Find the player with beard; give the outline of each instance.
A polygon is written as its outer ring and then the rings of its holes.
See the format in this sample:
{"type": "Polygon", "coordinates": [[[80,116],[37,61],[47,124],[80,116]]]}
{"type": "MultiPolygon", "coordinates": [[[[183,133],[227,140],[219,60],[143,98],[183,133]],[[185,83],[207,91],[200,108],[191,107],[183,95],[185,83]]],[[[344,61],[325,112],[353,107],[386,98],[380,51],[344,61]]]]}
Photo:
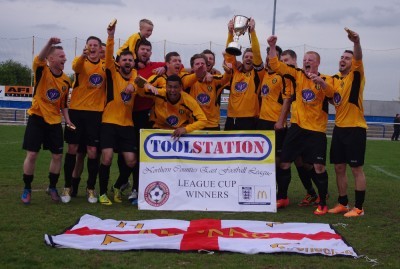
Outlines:
{"type": "Polygon", "coordinates": [[[28,111],[29,115],[24,137],[23,145],[23,149],[27,151],[23,166],[23,180],[25,185],[21,199],[24,204],[30,204],[31,200],[31,184],[33,180],[36,161],[41,147],[50,150],[51,154],[51,160],[49,170],[49,186],[47,191],[53,201],[58,202],[60,199],[56,186],[60,174],[62,158],[63,144],[63,133],[61,123],[62,118],[60,114],[60,109],[62,110],[66,123],[72,125],[68,113],[67,102],[69,90],[71,86],[71,82],[68,76],[63,72],[66,60],[66,58],[63,48],[56,45],[62,42],[58,37],[52,37],[48,41],[39,54],[33,61],[34,83],[35,89],[31,107],[28,111]]]}
{"type": "Polygon", "coordinates": [[[334,164],[339,195],[337,205],[328,211],[330,213],[345,213],[344,217],[356,217],[364,215],[363,203],[364,203],[366,188],[366,179],[363,169],[366,147],[366,133],[367,125],[364,117],[363,102],[363,94],[365,82],[364,69],[359,35],[356,32],[346,29],[349,39],[354,45],[353,51],[346,50],[342,55],[339,64],[339,72],[335,76],[335,94],[332,100],[336,110],[335,125],[332,136],[332,140],[330,152],[330,161],[334,164]],[[347,193],[348,181],[346,174],[346,163],[350,166],[355,182],[355,205],[353,209],[349,210],[347,193]]]}
{"type": "MultiPolygon", "coordinates": [[[[187,88],[194,84],[198,79],[199,74],[191,74],[184,71],[182,67],[182,63],[180,55],[176,52],[170,52],[165,57],[166,60],[164,64],[158,63],[161,67],[157,68],[148,69],[145,67],[142,72],[139,68],[139,73],[143,72],[146,79],[149,76],[148,80],[151,85],[158,88],[166,88],[166,82],[169,76],[174,75],[179,75],[183,81],[182,84],[184,88],[187,88]],[[154,72],[152,71],[160,68],[164,70],[163,74],[150,76],[150,72],[154,72]]],[[[120,172],[120,174],[116,182],[113,186],[114,192],[115,194],[123,195],[121,190],[125,187],[129,180],[129,176],[132,171],[134,172],[134,181],[131,195],[128,198],[133,205],[137,204],[137,192],[139,175],[139,166],[137,165],[132,169],[128,167],[123,163],[122,158],[119,157],[118,161],[120,172]]],[[[137,119],[145,128],[152,128],[152,124],[148,121],[148,114],[142,113],[137,114],[135,110],[133,117],[137,119]]],[[[136,95],[136,98],[144,101],[137,105],[142,108],[145,103],[147,108],[150,105],[154,106],[154,101],[145,96],[136,95]]],[[[138,56],[142,55],[142,60],[145,60],[146,56],[144,52],[149,49],[149,47],[139,45],[138,56]]],[[[139,135],[139,129],[136,125],[137,134],[139,135]]],[[[150,44],[150,53],[151,51],[151,43],[146,44],[150,44]]],[[[137,141],[139,141],[139,137],[137,137],[137,141]]],[[[149,53],[148,57],[150,57],[149,53]]]]}
{"type": "MultiPolygon", "coordinates": [[[[134,204],[137,204],[137,200],[138,194],[137,195],[139,176],[139,162],[132,168],[128,167],[125,162],[123,157],[120,153],[118,157],[119,177],[113,187],[117,191],[122,191],[127,188],[130,174],[133,174],[132,192],[128,199],[134,204]]],[[[136,95],[133,110],[133,121],[135,124],[135,128],[137,143],[139,145],[140,139],[140,129],[147,129],[151,128],[149,121],[149,113],[154,103],[152,99],[136,95]]],[[[139,68],[137,70],[138,75],[139,75],[146,79],[153,75],[153,70],[165,66],[165,62],[151,62],[150,58],[152,54],[152,44],[147,40],[143,39],[138,44],[137,55],[139,63],[139,68]]],[[[138,160],[139,158],[139,147],[136,153],[138,160]]]]}
{"type": "Polygon", "coordinates": [[[97,198],[95,192],[95,185],[97,177],[99,164],[98,151],[100,140],[101,119],[106,97],[105,88],[105,81],[104,60],[100,58],[101,46],[101,40],[91,35],[87,40],[81,56],[77,57],[73,60],[72,67],[75,73],[75,80],[73,86],[69,108],[70,118],[75,128],[65,128],[65,140],[68,144],[68,150],[65,156],[64,167],[65,186],[61,196],[62,202],[67,203],[71,201],[71,188],[74,180],[74,188],[76,193],[79,184],[78,180],[73,178],[73,171],[75,167],[77,154],[79,145],[86,145],[88,177],[87,184],[87,198],[89,203],[97,203],[97,198]]]}
{"type": "Polygon", "coordinates": [[[215,53],[210,50],[206,49],[207,50],[203,50],[202,54],[204,54],[207,58],[207,72],[211,74],[212,75],[221,75],[221,72],[214,68],[215,64],[215,53]]]}
{"type": "Polygon", "coordinates": [[[289,66],[279,61],[276,51],[277,36],[270,36],[267,40],[270,47],[269,62],[271,69],[279,74],[292,76],[296,83],[295,91],[296,95],[296,115],[297,123],[291,125],[285,138],[282,149],[280,169],[277,174],[278,193],[277,194],[277,205],[281,202],[288,201],[287,192],[291,177],[290,167],[292,162],[300,155],[303,161],[309,163],[313,164],[315,171],[313,175],[317,184],[320,197],[320,201],[317,208],[314,212],[315,215],[323,215],[327,213],[326,197],[328,189],[328,175],[325,168],[326,158],[326,148],[327,144],[326,129],[328,118],[328,102],[327,97],[333,97],[333,92],[332,77],[320,74],[318,71],[320,60],[319,54],[313,51],[306,52],[303,59],[303,69],[297,69],[293,66],[289,66]]]}
{"type": "MultiPolygon", "coordinates": [[[[137,149],[134,126],[132,118],[132,114],[135,95],[125,91],[129,83],[133,83],[137,75],[135,68],[133,70],[134,61],[132,53],[129,51],[122,51],[118,61],[119,69],[113,59],[115,26],[107,27],[108,37],[106,47],[106,59],[105,57],[107,83],[106,88],[106,103],[102,118],[100,142],[102,152],[102,156],[99,171],[99,179],[100,191],[99,202],[104,205],[111,205],[112,203],[107,196],[107,190],[114,149],[123,154],[127,166],[132,168],[136,163],[136,155],[135,153],[137,149]]],[[[114,192],[114,202],[122,202],[120,192],[114,192]]]]}
{"type": "MultiPolygon", "coordinates": [[[[253,130],[256,128],[257,118],[259,115],[259,100],[258,100],[260,84],[265,72],[262,61],[258,39],[256,35],[254,19],[250,19],[249,26],[249,31],[251,38],[251,47],[245,50],[242,57],[242,65],[239,71],[237,67],[236,62],[236,57],[227,53],[225,57],[225,61],[233,66],[233,74],[230,83],[230,92],[228,104],[227,115],[225,126],[225,130],[253,130]]],[[[227,45],[233,40],[233,19],[228,24],[228,34],[227,45]]]]}

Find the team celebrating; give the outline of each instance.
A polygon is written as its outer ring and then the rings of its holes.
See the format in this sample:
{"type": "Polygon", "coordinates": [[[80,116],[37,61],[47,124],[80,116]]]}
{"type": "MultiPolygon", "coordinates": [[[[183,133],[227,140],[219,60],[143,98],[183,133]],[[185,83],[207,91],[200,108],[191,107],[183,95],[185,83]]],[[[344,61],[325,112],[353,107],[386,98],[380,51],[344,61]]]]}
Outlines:
{"type": "MultiPolygon", "coordinates": [[[[138,201],[140,129],[169,129],[173,140],[197,130],[220,131],[220,111],[221,95],[224,89],[229,91],[227,114],[224,130],[274,130],[276,139],[275,148],[277,196],[277,209],[289,207],[288,189],[292,178],[291,165],[293,161],[307,194],[298,206],[315,206],[314,215],[342,214],[346,217],[356,217],[364,215],[363,205],[366,191],[366,180],[363,169],[366,147],[366,133],[367,125],[364,118],[363,93],[365,82],[361,45],[359,34],[346,28],[347,37],[353,44],[353,50],[345,50],[339,61],[339,72],[333,75],[321,74],[318,70],[322,58],[316,51],[305,51],[302,68],[297,67],[297,54],[292,50],[283,51],[277,44],[277,36],[267,37],[268,48],[264,64],[255,27],[255,20],[250,18],[247,25],[252,47],[244,50],[240,61],[228,50],[224,54],[223,74],[214,68],[216,55],[209,50],[193,55],[190,60],[190,68],[184,68],[179,53],[173,51],[165,54],[165,62],[151,62],[152,45],[148,40],[154,28],[152,21],[143,18],[139,23],[139,32],[135,33],[114,53],[114,38],[117,22],[113,20],[107,27],[108,38],[105,45],[98,37],[89,36],[81,55],[73,59],[74,82],[63,72],[66,59],[59,37],[52,37],[33,61],[34,83],[35,90],[23,141],[23,148],[26,152],[23,168],[24,189],[21,199],[24,204],[30,204],[36,161],[41,148],[50,150],[49,185],[47,191],[53,201],[67,203],[77,196],[85,159],[87,156],[87,172],[86,193],[88,202],[109,205],[122,202],[122,192],[129,187],[129,176],[134,175],[129,201],[136,205],[138,201]],[[328,108],[329,104],[335,106],[336,114],[330,151],[330,161],[334,166],[338,193],[337,204],[328,210],[328,175],[326,168],[328,108]],[[110,172],[114,153],[118,153],[119,176],[111,187],[113,202],[108,196],[110,172]],[[354,207],[350,208],[347,191],[348,183],[346,172],[347,165],[351,170],[355,184],[355,198],[354,207]],[[68,145],[63,164],[64,187],[60,196],[56,187],[61,172],[64,140],[68,145]],[[98,196],[95,189],[97,177],[99,181],[98,196]],[[61,127],[64,116],[65,128],[61,127]],[[290,124],[286,123],[290,113],[290,124]]],[[[229,20],[227,46],[234,40],[234,20],[229,20]]]]}

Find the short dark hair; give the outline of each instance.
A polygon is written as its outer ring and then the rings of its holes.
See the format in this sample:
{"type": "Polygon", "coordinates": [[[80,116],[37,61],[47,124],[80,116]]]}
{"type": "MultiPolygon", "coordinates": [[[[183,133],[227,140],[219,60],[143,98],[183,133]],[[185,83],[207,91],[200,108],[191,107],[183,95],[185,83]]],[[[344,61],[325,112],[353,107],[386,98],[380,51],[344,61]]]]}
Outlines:
{"type": "Polygon", "coordinates": [[[344,53],[349,53],[353,55],[353,51],[351,50],[345,50],[344,53]]]}
{"type": "Polygon", "coordinates": [[[204,59],[206,64],[208,63],[208,60],[206,56],[204,56],[206,55],[202,53],[200,54],[195,54],[191,57],[190,62],[191,67],[193,67],[194,63],[195,60],[200,58],[204,59]]]}
{"type": "MultiPolygon", "coordinates": [[[[133,56],[132,52],[128,50],[123,50],[120,54],[119,56],[129,55],[133,56]]],[[[119,59],[118,57],[118,59],[117,62],[119,59]]]]}
{"type": "Polygon", "coordinates": [[[151,42],[146,39],[141,39],[138,44],[138,48],[141,46],[147,46],[152,47],[152,46],[151,42]]]}
{"type": "Polygon", "coordinates": [[[288,50],[283,51],[281,55],[288,55],[292,58],[296,60],[297,60],[297,56],[296,52],[290,49],[286,49],[288,50]]]}
{"type": "Polygon", "coordinates": [[[203,50],[202,54],[212,54],[215,59],[215,53],[208,49],[204,49],[206,50],[203,50]]]}
{"type": "Polygon", "coordinates": [[[87,44],[89,40],[97,40],[99,44],[100,47],[102,43],[101,39],[95,36],[89,36],[86,41],[86,45],[87,44]]]}
{"type": "Polygon", "coordinates": [[[58,45],[54,46],[52,46],[49,51],[48,54],[49,55],[53,53],[54,51],[58,49],[63,50],[63,47],[58,45]]]}
{"type": "Polygon", "coordinates": [[[173,82],[177,82],[175,81],[179,82],[180,85],[182,85],[182,82],[181,77],[175,74],[168,76],[166,80],[167,82],[171,81],[173,82]]]}
{"type": "Polygon", "coordinates": [[[173,51],[174,52],[170,52],[166,54],[165,58],[165,62],[169,62],[173,56],[180,56],[177,52],[173,51]]]}

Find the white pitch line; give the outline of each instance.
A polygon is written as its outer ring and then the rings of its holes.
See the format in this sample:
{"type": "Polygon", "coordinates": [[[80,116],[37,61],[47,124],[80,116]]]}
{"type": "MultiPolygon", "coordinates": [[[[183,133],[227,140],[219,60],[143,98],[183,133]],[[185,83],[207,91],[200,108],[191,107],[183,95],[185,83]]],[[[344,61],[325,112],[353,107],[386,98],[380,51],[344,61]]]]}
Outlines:
{"type": "Polygon", "coordinates": [[[371,165],[371,167],[378,171],[383,173],[391,177],[398,179],[400,179],[400,176],[398,176],[389,172],[388,172],[380,167],[379,166],[371,165]]]}

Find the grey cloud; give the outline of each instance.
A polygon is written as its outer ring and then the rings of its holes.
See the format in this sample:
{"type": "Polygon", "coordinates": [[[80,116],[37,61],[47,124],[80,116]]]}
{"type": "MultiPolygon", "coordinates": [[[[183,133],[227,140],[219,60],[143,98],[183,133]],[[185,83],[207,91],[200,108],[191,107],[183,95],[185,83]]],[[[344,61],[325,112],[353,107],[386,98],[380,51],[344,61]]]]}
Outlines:
{"type": "Polygon", "coordinates": [[[361,9],[355,8],[347,8],[349,9],[338,10],[334,10],[320,11],[316,13],[308,15],[307,16],[302,13],[298,12],[290,13],[285,17],[284,22],[291,23],[301,24],[302,23],[312,23],[325,24],[338,23],[342,22],[346,20],[356,20],[361,17],[362,13],[361,9]]]}
{"type": "Polygon", "coordinates": [[[211,17],[214,18],[225,18],[233,15],[231,14],[234,14],[234,11],[231,7],[227,6],[221,6],[223,7],[218,7],[213,9],[210,14],[211,17]]]}
{"type": "Polygon", "coordinates": [[[400,5],[389,7],[383,7],[379,6],[372,9],[373,11],[359,19],[358,24],[361,26],[368,26],[380,28],[383,27],[391,27],[400,26],[400,19],[399,21],[400,13],[400,5]]]}
{"type": "Polygon", "coordinates": [[[346,20],[356,20],[362,16],[363,11],[357,8],[346,8],[348,9],[338,10],[329,10],[315,14],[311,17],[312,22],[315,23],[338,23],[342,22],[346,20]]]}
{"type": "Polygon", "coordinates": [[[32,26],[35,28],[46,30],[57,30],[57,31],[61,30],[65,30],[68,29],[64,27],[57,24],[39,24],[32,26]]]}
{"type": "Polygon", "coordinates": [[[83,4],[93,4],[97,5],[101,4],[106,5],[127,6],[126,5],[123,1],[119,0],[53,0],[51,1],[58,2],[66,3],[83,4]]]}
{"type": "Polygon", "coordinates": [[[360,8],[351,8],[321,11],[308,15],[304,15],[304,13],[296,12],[289,13],[283,20],[283,23],[288,24],[336,24],[340,23],[342,24],[351,21],[355,25],[363,27],[374,27],[378,28],[383,27],[389,27],[400,26],[400,20],[398,19],[400,16],[400,5],[395,5],[390,7],[378,6],[372,7],[367,11],[360,8]]]}
{"type": "Polygon", "coordinates": [[[283,20],[283,23],[286,24],[286,23],[290,24],[297,23],[295,24],[304,23],[310,22],[310,19],[302,14],[303,13],[297,12],[296,12],[288,14],[283,20]]]}

